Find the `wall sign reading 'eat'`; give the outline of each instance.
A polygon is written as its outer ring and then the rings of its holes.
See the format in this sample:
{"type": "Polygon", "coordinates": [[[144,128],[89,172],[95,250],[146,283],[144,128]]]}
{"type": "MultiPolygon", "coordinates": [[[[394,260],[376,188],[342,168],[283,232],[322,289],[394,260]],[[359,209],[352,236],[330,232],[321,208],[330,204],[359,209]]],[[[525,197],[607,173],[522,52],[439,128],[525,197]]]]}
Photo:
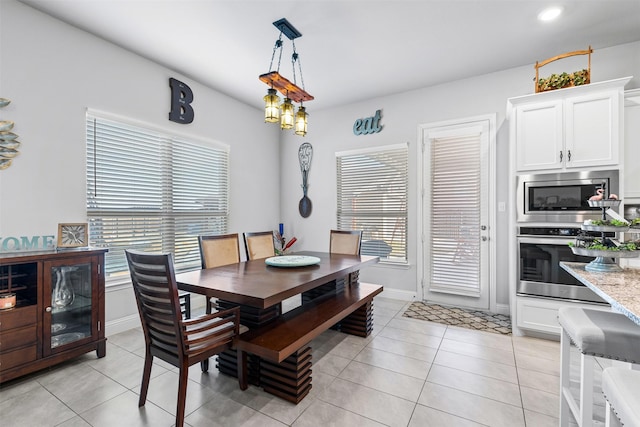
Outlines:
{"type": "Polygon", "coordinates": [[[383,127],[380,123],[381,117],[381,110],[377,110],[374,116],[366,118],[357,119],[354,123],[353,127],[353,131],[355,135],[364,135],[369,134],[376,133],[381,131],[383,127]]]}

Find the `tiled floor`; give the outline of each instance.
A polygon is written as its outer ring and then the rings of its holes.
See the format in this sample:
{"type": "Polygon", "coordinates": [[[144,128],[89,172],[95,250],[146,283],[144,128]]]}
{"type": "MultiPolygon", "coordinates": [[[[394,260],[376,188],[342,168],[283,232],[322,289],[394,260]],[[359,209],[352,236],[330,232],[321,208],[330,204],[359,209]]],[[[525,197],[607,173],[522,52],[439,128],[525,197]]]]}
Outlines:
{"type": "MultiPolygon", "coordinates": [[[[214,367],[205,375],[197,364],[190,369],[185,422],[191,426],[409,426],[413,427],[502,426],[557,426],[559,377],[559,343],[524,337],[514,337],[476,331],[401,317],[408,303],[377,297],[374,304],[375,329],[372,336],[364,339],[329,330],[313,342],[313,390],[300,404],[294,405],[274,397],[253,386],[244,392],[238,389],[237,380],[219,374],[214,367]]],[[[106,358],[97,360],[93,352],[61,366],[3,385],[0,390],[1,426],[171,426],[174,422],[177,387],[177,370],[161,361],[155,362],[146,406],[140,409],[137,405],[143,362],[143,337],[140,328],[108,337],[106,358]]],[[[598,405],[605,405],[600,394],[598,405]]]]}

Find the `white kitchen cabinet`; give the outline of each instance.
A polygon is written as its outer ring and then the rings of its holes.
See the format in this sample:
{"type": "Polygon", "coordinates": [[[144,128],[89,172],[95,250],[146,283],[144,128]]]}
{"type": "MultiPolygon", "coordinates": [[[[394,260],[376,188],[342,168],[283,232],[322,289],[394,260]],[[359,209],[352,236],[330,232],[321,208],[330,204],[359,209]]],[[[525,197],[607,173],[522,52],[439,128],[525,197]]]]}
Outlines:
{"type": "Polygon", "coordinates": [[[625,143],[624,196],[626,202],[640,203],[640,89],[635,89],[625,92],[625,110],[624,139],[625,143]]]}
{"type": "Polygon", "coordinates": [[[629,81],[631,77],[535,94],[510,99],[508,112],[511,123],[512,140],[515,145],[516,172],[533,171],[557,172],[567,170],[618,166],[620,161],[619,155],[623,122],[622,110],[624,85],[629,81]]]}
{"type": "Polygon", "coordinates": [[[576,302],[565,300],[537,298],[536,297],[516,296],[516,315],[515,326],[520,329],[522,333],[531,332],[560,336],[561,328],[558,322],[558,310],[562,307],[576,307],[607,311],[611,311],[610,304],[592,304],[576,302]]]}

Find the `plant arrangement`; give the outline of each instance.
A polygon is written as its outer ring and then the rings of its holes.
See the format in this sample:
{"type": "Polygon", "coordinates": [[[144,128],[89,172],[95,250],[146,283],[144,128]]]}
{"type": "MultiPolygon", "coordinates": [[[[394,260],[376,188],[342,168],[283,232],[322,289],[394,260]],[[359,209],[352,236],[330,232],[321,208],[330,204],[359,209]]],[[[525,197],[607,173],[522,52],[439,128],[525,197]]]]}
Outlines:
{"type": "Polygon", "coordinates": [[[640,246],[635,242],[626,242],[616,245],[612,240],[607,238],[603,239],[599,239],[595,238],[591,239],[585,238],[581,238],[575,243],[570,241],[568,245],[571,247],[577,247],[585,249],[594,250],[618,252],[621,251],[631,251],[640,250],[640,246]]]}
{"type": "Polygon", "coordinates": [[[628,222],[615,219],[611,219],[609,220],[592,220],[587,224],[585,221],[585,225],[600,226],[624,227],[628,227],[629,223],[628,222]]]}
{"type": "Polygon", "coordinates": [[[553,90],[568,87],[584,85],[589,83],[589,72],[586,68],[582,70],[571,73],[564,72],[560,74],[552,74],[547,78],[539,78],[538,83],[538,92],[553,90]]]}

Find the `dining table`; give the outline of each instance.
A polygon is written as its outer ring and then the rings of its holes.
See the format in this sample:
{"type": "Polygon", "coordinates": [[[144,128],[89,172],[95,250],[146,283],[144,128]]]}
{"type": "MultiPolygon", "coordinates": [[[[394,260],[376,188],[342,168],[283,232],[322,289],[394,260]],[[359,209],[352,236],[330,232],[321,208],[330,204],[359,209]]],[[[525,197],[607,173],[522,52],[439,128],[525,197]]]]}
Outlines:
{"type": "Polygon", "coordinates": [[[620,271],[611,271],[603,272],[591,271],[584,269],[588,264],[584,263],[570,262],[561,262],[560,266],[579,281],[590,289],[599,296],[609,303],[614,311],[624,314],[636,324],[640,325],[640,268],[626,267],[620,269],[620,271]]]}
{"type": "Polygon", "coordinates": [[[178,289],[217,299],[217,308],[222,309],[240,306],[240,323],[249,329],[238,337],[236,348],[218,354],[217,368],[220,372],[232,376],[241,375],[241,387],[246,387],[246,382],[262,387],[266,391],[297,404],[307,395],[311,387],[311,354],[310,341],[329,328],[364,337],[369,336],[373,327],[373,298],[383,291],[383,286],[359,282],[359,270],[379,262],[379,257],[374,256],[302,251],[286,256],[250,260],[218,267],[180,273],[176,275],[178,289]],[[283,314],[282,301],[298,296],[299,305],[283,314]]]}

